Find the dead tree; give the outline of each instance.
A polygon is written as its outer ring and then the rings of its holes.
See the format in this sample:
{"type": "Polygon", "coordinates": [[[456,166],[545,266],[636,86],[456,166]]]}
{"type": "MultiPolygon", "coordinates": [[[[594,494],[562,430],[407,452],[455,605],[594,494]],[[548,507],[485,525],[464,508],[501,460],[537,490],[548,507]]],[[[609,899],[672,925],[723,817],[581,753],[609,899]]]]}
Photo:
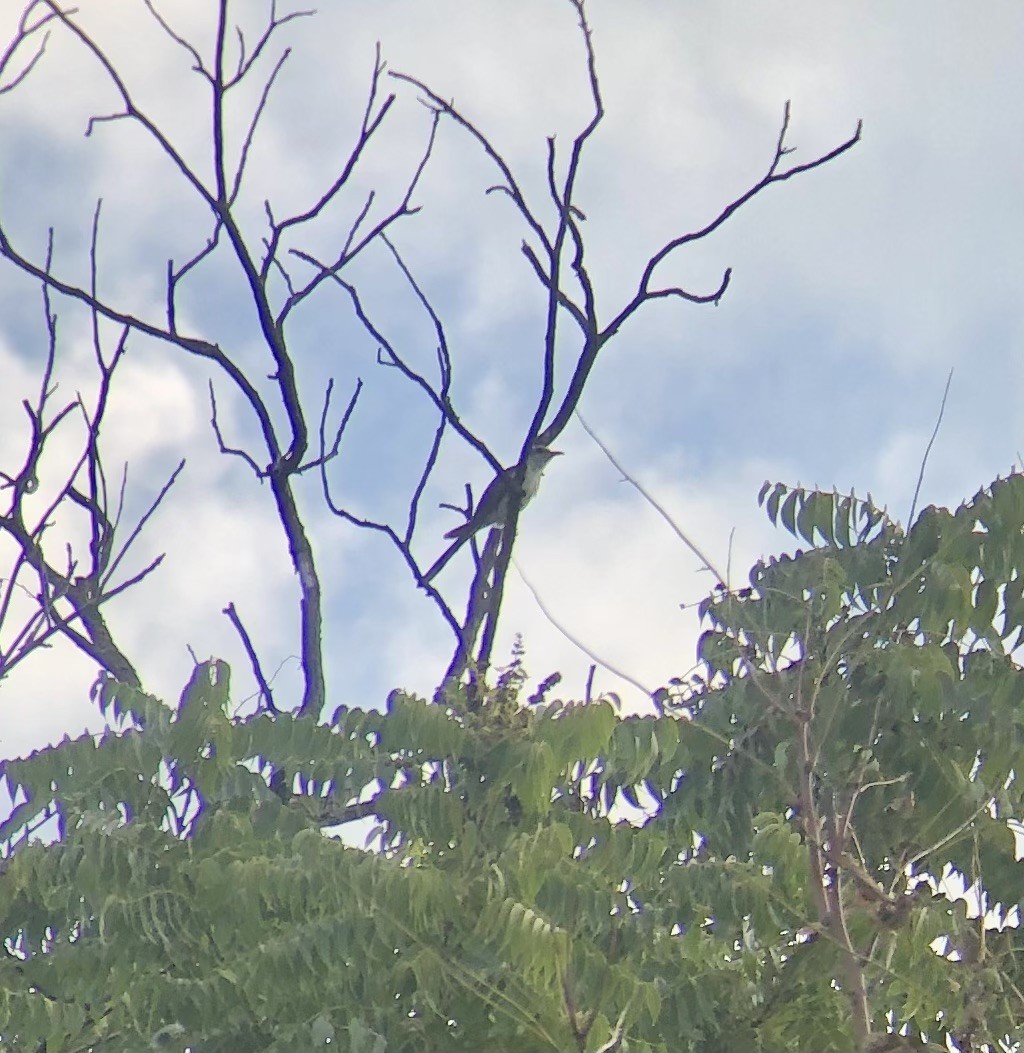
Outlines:
{"type": "MultiPolygon", "coordinates": [[[[698,291],[657,283],[658,268],[671,255],[710,236],[746,204],[769,187],[826,164],[852,148],[860,138],[861,126],[832,150],[799,164],[787,164],[790,104],[786,102],[775,148],[762,176],[698,229],[671,237],[646,261],[630,298],[607,309],[598,303],[588,263],[584,225],[587,217],[576,191],[588,147],[605,114],[593,40],[583,0],[567,0],[577,17],[591,104],[589,119],[563,150],[553,137],[547,140],[546,168],[548,201],[533,201],[498,147],[464,110],[413,75],[392,71],[389,76],[414,88],[433,117],[452,121],[479,146],[496,171],[497,182],[485,191],[508,201],[523,225],[522,257],[546,294],[544,341],[537,351],[540,391],[531,420],[524,422],[519,466],[534,446],[551,447],[570,422],[602,350],[643,306],[657,299],[677,299],[693,305],[718,305],[730,284],[731,270],[727,268],[716,288],[698,291]],[[566,386],[558,391],[555,382],[560,332],[568,326],[575,349],[566,386]],[[543,218],[548,205],[554,205],[555,219],[547,223],[543,218]]],[[[520,506],[513,503],[503,527],[493,529],[480,552],[474,545],[475,572],[461,615],[456,615],[433,583],[433,574],[450,552],[424,570],[413,557],[410,546],[417,519],[417,504],[434,463],[443,431],[448,427],[482,455],[496,473],[503,467],[484,437],[471,432],[451,397],[452,359],[441,320],[397,250],[389,241],[396,260],[437,331],[438,379],[434,384],[411,368],[364,309],[355,288],[338,278],[337,283],[350,297],[358,317],[379,346],[381,364],[397,369],[423,392],[438,412],[438,429],[419,484],[411,500],[405,530],[399,534],[387,524],[356,517],[332,500],[325,472],[325,494],[334,511],[356,525],[385,532],[404,557],[418,583],[433,598],[456,636],[455,650],[439,692],[468,675],[471,686],[485,675],[490,665],[506,579],[514,547],[520,506]]],[[[467,517],[472,507],[472,494],[467,490],[467,517]]],[[[317,263],[323,275],[329,268],[317,263]]]]}
{"type": "MultiPolygon", "coordinates": [[[[0,214],[0,255],[19,270],[37,279],[48,293],[84,303],[95,316],[122,326],[122,340],[103,378],[108,386],[119,354],[128,341],[148,337],[207,362],[250,410],[260,442],[255,449],[231,445],[221,431],[217,386],[210,384],[211,421],[220,452],[243,460],[257,480],[268,485],[298,581],[303,694],[297,712],[316,716],[325,702],[322,636],[323,606],[321,578],[296,493],[299,480],[336,455],[359,388],[319,451],[311,440],[310,409],[301,398],[295,358],[287,343],[284,326],[325,280],[337,276],[386,231],[416,210],[410,202],[431,149],[432,131],[427,129],[420,162],[410,172],[405,192],[383,212],[370,218],[373,195],[360,206],[333,259],[318,273],[303,281],[294,280],[288,255],[298,234],[318,221],[349,184],[366,151],[394,105],[395,95],[382,96],[383,63],[378,50],[372,72],[363,119],[354,143],[305,209],[279,216],[267,201],[265,230],[260,238],[247,237],[236,214],[249,155],[270,95],[289,57],[288,48],[270,58],[271,44],[286,24],[311,14],[303,10],[280,16],[273,1],[259,37],[251,41],[232,23],[227,0],[216,4],[213,54],[204,57],[149,0],[144,5],[168,38],[189,56],[193,71],[208,87],[212,130],[208,147],[211,178],[204,178],[141,104],[104,49],[79,23],[76,10],[52,0],[30,0],[23,12],[16,34],[0,57],[0,91],[8,95],[22,85],[44,58],[49,35],[56,30],[70,34],[91,56],[121,101],[118,111],[93,116],[85,134],[114,121],[133,125],[152,141],[209,213],[209,227],[196,238],[199,247],[186,260],[167,260],[164,316],[151,318],[126,310],[96,290],[64,278],[49,254],[41,261],[15,242],[0,214]],[[197,278],[208,259],[226,254],[243,277],[273,383],[268,393],[257,372],[245,369],[230,349],[178,325],[179,306],[189,281],[197,278]],[[240,84],[261,78],[255,106],[247,114],[233,106],[240,84]],[[227,135],[231,122],[244,128],[240,148],[229,151],[227,135]]],[[[112,593],[101,593],[74,578],[75,558],[63,573],[41,566],[37,535],[23,526],[18,509],[25,488],[14,482],[14,508],[0,524],[21,548],[21,560],[41,574],[48,583],[38,597],[42,620],[53,619],[53,589],[72,610],[57,626],[114,676],[137,680],[134,670],[105,633],[95,611],[112,593]],[[75,623],[89,627],[103,645],[73,632],[75,623]]],[[[75,501],[91,517],[93,533],[107,546],[112,532],[105,507],[94,497],[80,499],[73,479],[57,499],[75,501]]],[[[41,458],[43,445],[52,431],[33,419],[32,447],[22,480],[41,458]]],[[[323,429],[333,416],[333,385],[328,383],[318,415],[323,429]]],[[[99,446],[91,441],[83,466],[95,463],[99,446]]],[[[91,262],[94,276],[97,263],[94,238],[91,262]]]]}
{"type": "MultiPolygon", "coordinates": [[[[264,229],[254,237],[238,218],[239,196],[249,176],[247,165],[270,98],[290,55],[287,47],[272,53],[285,26],[310,12],[279,14],[274,0],[255,40],[232,22],[229,0],[213,4],[214,42],[206,55],[150,0],[144,6],[171,43],[182,50],[209,93],[210,134],[206,167],[201,171],[148,112],[100,42],[84,28],[75,10],[53,0],[28,0],[15,35],[0,57],[0,93],[11,95],[43,61],[50,33],[67,33],[90,57],[120,101],[116,111],[92,116],[85,134],[112,123],[131,125],[154,144],[209,217],[189,256],[167,261],[164,311],[153,317],[129,310],[102,293],[96,279],[100,209],[95,212],[90,284],[68,279],[48,247],[41,258],[15,240],[0,208],[0,257],[42,284],[51,339],[40,397],[27,407],[31,436],[25,464],[1,478],[13,495],[0,527],[19,546],[19,567],[39,580],[34,621],[1,658],[0,674],[54,634],[64,634],[112,675],[136,684],[139,676],[108,633],[100,607],[153,570],[113,583],[122,556],[153,509],[116,545],[119,515],[113,510],[100,454],[99,425],[118,361],[129,341],[154,340],[207,364],[220,379],[210,383],[211,426],[220,452],[242,460],[256,480],[268,487],[298,582],[303,692],[296,711],[316,717],[325,703],[322,584],[314,548],[300,505],[299,488],[306,475],[317,476],[330,511],[350,525],[383,535],[404,561],[413,582],[425,591],[452,632],[454,648],[440,691],[468,679],[472,706],[491,662],[522,501],[512,500],[480,548],[470,542],[476,572],[462,603],[443,594],[432,574],[447,553],[423,565],[413,551],[437,549],[417,535],[424,496],[448,432],[477,451],[496,475],[504,469],[488,437],[470,429],[451,392],[457,362],[441,317],[399,245],[403,219],[419,210],[414,201],[441,122],[451,121],[481,149],[497,174],[494,185],[482,189],[511,206],[523,226],[522,258],[546,297],[544,336],[535,356],[540,395],[523,427],[515,474],[520,492],[527,455],[536,446],[551,447],[569,424],[603,348],[651,300],[672,299],[695,305],[718,304],[730,284],[728,268],[714,289],[692,290],[658,281],[659,267],[669,256],[708,237],[766,188],[826,164],[858,141],[861,127],[832,150],[797,165],[788,161],[789,104],[785,108],[775,148],[761,176],[698,229],[670,237],[649,257],[625,302],[599,306],[588,262],[585,209],[577,188],[591,142],[605,115],[586,0],[566,0],[577,22],[582,72],[589,86],[590,113],[570,143],[546,143],[547,197],[534,201],[497,145],[463,108],[411,74],[386,71],[378,48],[356,140],[305,206],[282,216],[266,201],[264,229]],[[360,378],[341,409],[330,379],[316,408],[301,397],[299,356],[285,329],[316,291],[336,289],[377,349],[377,365],[401,376],[427,401],[436,420],[401,524],[363,514],[333,484],[327,467],[338,459],[364,385],[360,378]],[[327,213],[341,195],[354,193],[354,176],[397,101],[385,84],[406,90],[425,115],[421,150],[396,198],[383,208],[367,193],[329,256],[300,243],[302,236],[332,222],[327,213]],[[75,505],[91,523],[90,562],[71,552],[58,567],[42,544],[49,513],[30,525],[24,506],[52,431],[73,411],[86,416],[86,441],[80,463],[52,500],[75,505]],[[101,397],[90,414],[79,400],[52,411],[49,383],[57,351],[51,297],[83,303],[96,322],[117,323],[121,336],[106,356],[95,338],[101,397]],[[242,278],[264,358],[259,368],[247,367],[232,349],[179,323],[188,289],[213,260],[228,260],[242,278]],[[351,265],[372,246],[383,248],[437,337],[435,365],[428,376],[386,332],[351,273],[351,265]],[[217,401],[226,388],[243,401],[254,425],[255,443],[238,445],[225,436],[217,401]],[[248,111],[235,101],[249,82],[259,85],[248,111]],[[229,149],[230,131],[241,127],[240,147],[229,149]]],[[[275,707],[260,661],[233,603],[224,610],[240,634],[267,706],[275,707]]],[[[154,509],[171,483],[157,492],[154,509]]]]}

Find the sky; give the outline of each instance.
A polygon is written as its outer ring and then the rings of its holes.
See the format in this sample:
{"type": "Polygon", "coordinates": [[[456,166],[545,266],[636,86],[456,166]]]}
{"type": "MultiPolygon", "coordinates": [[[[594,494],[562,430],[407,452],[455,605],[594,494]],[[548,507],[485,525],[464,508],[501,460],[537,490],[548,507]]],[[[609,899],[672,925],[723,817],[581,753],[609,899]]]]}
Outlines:
{"type": "MultiPolygon", "coordinates": [[[[905,520],[950,369],[954,376],[917,505],[956,504],[1021,460],[1021,426],[1024,95],[1018,50],[1024,10],[998,0],[978,9],[920,2],[840,4],[590,0],[588,7],[606,116],[584,153],[577,195],[602,320],[630,299],[646,260],[669,239],[702,226],[766,172],[789,99],[788,162],[802,163],[846,140],[863,120],[862,141],[831,164],[764,191],[711,237],[672,255],[657,280],[707,292],[730,266],[733,280],[717,308],[667,300],[650,303],[603,349],[579,408],[590,426],[681,529],[740,585],[754,559],[793,547],[756,506],[765,479],[869,493],[905,520]]],[[[572,139],[591,117],[584,53],[572,5],[562,0],[337,3],[283,26],[229,105],[230,148],[236,151],[266,73],[290,49],[255,135],[237,213],[252,244],[265,235],[265,200],[280,216],[309,206],[345,165],[363,110],[377,41],[388,68],[415,76],[458,107],[495,145],[550,225],[554,214],[543,193],[549,136],[561,171],[572,139]]],[[[186,470],[138,542],[129,570],[167,553],[158,571],[107,608],[112,629],[153,693],[176,701],[196,656],[229,660],[237,705],[252,697],[253,679],[223,607],[236,604],[283,706],[299,700],[297,589],[269,493],[239,459],[219,456],[210,424],[206,363],[136,336],[117,376],[102,439],[111,480],[127,461],[126,518],[143,510],[183,456],[186,470]]],[[[556,441],[562,452],[523,518],[496,662],[521,632],[533,680],[561,671],[560,697],[582,697],[593,658],[628,674],[627,682],[599,663],[593,690],[618,692],[626,711],[649,712],[646,694],[692,667],[699,628],[694,608],[713,583],[692,554],[574,421],[556,441]]],[[[201,248],[210,230],[208,211],[137,123],[88,120],[120,105],[94,56],[58,26],[31,75],[0,99],[0,230],[25,254],[41,260],[53,227],[55,274],[87,283],[89,229],[102,198],[98,286],[108,302],[160,321],[167,264],[201,248]]],[[[390,235],[442,321],[453,364],[453,397],[465,422],[508,464],[517,457],[540,384],[545,297],[519,249],[527,234],[478,144],[446,121],[413,199],[420,211],[395,224],[390,235]]],[[[324,506],[315,474],[300,492],[326,591],[328,704],[378,708],[395,686],[430,695],[451,654],[451,634],[387,541],[338,521],[324,506]]],[[[285,333],[314,422],[329,377],[344,400],[361,378],[364,392],[330,476],[336,492],[355,513],[401,523],[435,419],[421,393],[376,361],[377,348],[339,291],[325,288],[297,312],[285,333]]],[[[210,171],[210,99],[187,54],[164,35],[141,3],[81,0],[79,17],[154,122],[206,179],[210,171]]],[[[103,725],[87,694],[96,668],[66,644],[33,656],[0,684],[0,756],[9,757],[103,725]]],[[[339,202],[288,244],[319,256],[335,251],[372,190],[371,217],[399,201],[429,135],[431,116],[409,85],[384,77],[381,89],[397,98],[339,202]]],[[[47,341],[38,286],[0,260],[0,471],[15,472],[24,460],[28,423],[21,402],[38,394],[47,341]]],[[[224,347],[267,393],[270,365],[235,267],[222,255],[200,268],[183,292],[179,325],[224,347]]],[[[430,370],[438,337],[383,246],[371,247],[349,273],[377,325],[416,367],[430,370]]],[[[442,550],[466,481],[480,491],[491,477],[487,462],[450,436],[426,495],[414,549],[426,566],[442,550]]],[[[57,404],[95,392],[96,370],[87,315],[58,298],[57,404]]],[[[157,6],[208,57],[215,4],[184,0],[157,6]]],[[[80,451],[81,428],[70,418],[50,444],[36,505],[80,451]]],[[[221,375],[212,375],[228,444],[252,444],[254,423],[221,375]]],[[[49,533],[53,551],[85,541],[75,517],[58,512],[49,533]]],[[[465,554],[438,580],[456,608],[470,576],[465,554]]],[[[235,4],[253,41],[264,5],[235,4]]],[[[561,378],[578,349],[567,326],[559,348],[561,378]]],[[[12,38],[19,11],[3,5],[0,42],[12,38]]],[[[0,541],[0,578],[10,575],[11,547],[0,541]]]]}

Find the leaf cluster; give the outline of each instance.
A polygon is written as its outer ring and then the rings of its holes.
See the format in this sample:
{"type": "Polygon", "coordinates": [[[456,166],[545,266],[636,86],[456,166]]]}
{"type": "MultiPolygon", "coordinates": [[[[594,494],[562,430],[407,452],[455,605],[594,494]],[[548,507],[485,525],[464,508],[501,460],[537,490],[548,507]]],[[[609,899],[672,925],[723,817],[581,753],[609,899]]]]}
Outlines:
{"type": "Polygon", "coordinates": [[[929,507],[906,532],[869,502],[816,491],[766,488],[767,511],[809,547],[754,566],[744,591],[717,590],[703,605],[702,673],[676,688],[662,717],[619,717],[607,701],[573,705],[543,692],[516,704],[525,675],[521,652],[490,696],[433,703],[394,691],[384,712],[340,706],[326,722],[272,713],[231,718],[228,668],[218,661],[199,664],[176,709],[105,676],[95,693],[111,727],[102,737],[69,740],[3,767],[19,805],[1,827],[0,909],[6,952],[0,963],[0,1049],[243,1049],[762,1050],[875,1048],[903,1040],[981,1050],[1014,1039],[1023,1012],[1020,930],[1003,922],[1019,901],[1020,876],[1011,825],[1022,814],[1018,780],[1024,680],[1012,654],[1023,627],[1024,477],[1015,475],[984,489],[954,512],[929,507]],[[975,905],[940,894],[938,881],[952,867],[976,891],[975,905]],[[347,822],[373,817],[366,850],[334,836],[347,822]]]}

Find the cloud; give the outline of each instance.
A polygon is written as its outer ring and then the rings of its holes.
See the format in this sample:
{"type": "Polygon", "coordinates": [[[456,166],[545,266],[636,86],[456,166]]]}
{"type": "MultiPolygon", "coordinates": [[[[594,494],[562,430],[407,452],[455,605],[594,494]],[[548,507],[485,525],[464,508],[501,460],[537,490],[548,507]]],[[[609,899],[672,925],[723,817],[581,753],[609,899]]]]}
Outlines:
{"type": "MultiPolygon", "coordinates": [[[[738,578],[759,553],[787,542],[766,527],[753,499],[763,477],[869,490],[903,512],[951,363],[959,367],[921,500],[955,500],[1009,464],[1022,444],[1017,316],[1020,132],[1019,7],[992,3],[984,20],[918,3],[831,8],[808,1],[786,5],[591,5],[607,118],[587,151],[578,190],[602,323],[632,297],[644,260],[671,237],[698,228],[764,173],[775,148],[784,100],[792,98],[789,164],[830,149],[865,118],[864,141],[833,165],[771,189],[706,242],[667,259],[657,278],[704,292],[732,265],[733,285],[718,309],[658,302],[602,351],[583,404],[589,420],[717,563],[729,559],[738,578]]],[[[571,5],[391,1],[370,6],[330,5],[318,18],[290,22],[279,39],[293,48],[253,146],[239,207],[243,232],[258,257],[268,199],[277,217],[313,203],[346,162],[364,107],[376,40],[391,66],[422,78],[492,136],[546,223],[557,214],[547,190],[547,136],[554,135],[559,178],[573,137],[589,117],[586,73],[571,5]]],[[[207,364],[133,338],[105,434],[113,460],[129,459],[132,507],[139,508],[182,453],[189,469],[141,543],[138,561],[168,551],[159,574],[112,610],[112,620],[161,692],[175,698],[190,662],[184,645],[233,658],[239,697],[252,681],[221,607],[236,601],[274,668],[283,660],[282,693],[295,695],[296,585],[268,492],[237,459],[218,458],[208,424],[207,364]]],[[[108,299],[162,320],[166,266],[202,249],[211,228],[209,210],[137,127],[109,121],[82,139],[88,117],[118,104],[82,48],[55,35],[52,49],[24,87],[0,98],[1,220],[20,246],[39,255],[54,224],[59,272],[85,282],[94,200],[104,196],[99,285],[108,299]]],[[[422,211],[396,225],[393,238],[443,322],[455,366],[456,405],[504,460],[516,453],[540,376],[545,296],[520,252],[523,238],[537,242],[494,186],[501,179],[477,142],[446,123],[414,202],[422,211]]],[[[558,442],[567,453],[524,518],[519,561],[555,616],[592,648],[652,687],[690,666],[698,625],[688,605],[710,584],[658,516],[619,480],[573,426],[558,442]]],[[[382,538],[358,532],[323,511],[314,472],[300,487],[326,580],[330,696],[370,705],[399,683],[428,692],[449,644],[445,628],[382,538]]],[[[376,341],[361,331],[342,292],[326,286],[285,326],[315,429],[328,375],[347,394],[361,378],[365,389],[331,478],[346,506],[399,523],[435,417],[423,394],[375,361],[376,341]]],[[[208,186],[210,102],[185,53],[167,42],[144,13],[87,2],[82,14],[208,186]]],[[[287,241],[325,256],[338,251],[372,190],[371,220],[396,206],[423,149],[430,118],[413,89],[385,77],[381,91],[397,93],[392,111],[345,193],[320,223],[287,241]]],[[[180,326],[219,341],[268,398],[276,425],[272,358],[225,238],[183,287],[180,326]]],[[[37,389],[42,350],[34,288],[0,267],[1,404],[0,469],[17,463],[24,446],[20,400],[37,389]]],[[[45,655],[2,687],[23,744],[80,724],[88,664],[45,655]]],[[[433,379],[437,332],[385,251],[371,250],[353,271],[384,334],[433,379]]],[[[547,622],[527,589],[513,580],[500,650],[522,629],[532,673],[563,669],[565,695],[582,694],[589,662],[547,622]]],[[[426,498],[415,551],[434,554],[445,519],[435,506],[487,481],[482,462],[449,440],[426,498]]],[[[94,386],[87,318],[62,303],[61,392],[94,386]]],[[[218,376],[218,402],[230,440],[259,449],[252,416],[218,376]]],[[[210,5],[198,0],[174,5],[174,26],[210,48],[210,5]]],[[[229,153],[237,156],[253,91],[233,99],[229,153]]],[[[578,345],[568,321],[560,333],[560,383],[578,345]]],[[[54,467],[75,454],[72,434],[54,445],[54,467]]],[[[279,305],[288,292],[281,273],[268,279],[279,305]]],[[[456,604],[462,563],[444,578],[456,604]]],[[[313,272],[286,256],[295,283],[313,272]]]]}

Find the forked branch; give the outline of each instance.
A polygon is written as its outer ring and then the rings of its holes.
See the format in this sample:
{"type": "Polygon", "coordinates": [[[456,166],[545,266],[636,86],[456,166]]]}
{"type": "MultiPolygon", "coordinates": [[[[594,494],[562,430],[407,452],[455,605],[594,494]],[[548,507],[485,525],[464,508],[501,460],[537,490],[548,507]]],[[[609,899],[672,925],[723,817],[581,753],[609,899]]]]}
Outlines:
{"type": "MultiPolygon", "coordinates": [[[[432,112],[451,120],[474,140],[497,170],[499,182],[488,189],[508,199],[526,227],[522,251],[530,269],[544,289],[547,299],[543,346],[538,349],[539,394],[523,437],[521,458],[535,445],[550,447],[562,433],[578,406],[601,351],[641,307],[653,300],[671,298],[698,305],[718,303],[728,288],[732,270],[727,269],[715,289],[695,291],[676,285],[655,285],[657,267],[676,251],[709,237],[750,201],[772,185],[823,166],[851,149],[861,136],[860,122],[851,136],[831,150],[803,163],[784,167],[785,158],[795,151],[787,142],[791,110],[787,101],[774,152],[764,174],[699,229],[672,237],[651,255],[641,271],[634,294],[610,314],[610,321],[602,325],[594,284],[590,274],[582,225],[587,214],[578,200],[577,188],[587,145],[606,113],[598,75],[592,31],[586,16],[585,0],[567,0],[575,11],[584,52],[590,98],[588,118],[571,142],[562,164],[555,139],[547,141],[546,171],[548,204],[555,204],[555,220],[544,220],[541,206],[530,201],[521,178],[499,148],[462,109],[413,75],[392,71],[390,76],[415,88],[432,112]],[[564,317],[575,331],[576,350],[566,364],[558,360],[570,343],[558,335],[564,317]],[[557,396],[555,378],[561,374],[569,377],[561,394],[557,396]]],[[[504,529],[505,540],[488,572],[487,609],[481,642],[475,656],[475,668],[486,669],[495,637],[506,575],[511,560],[519,510],[514,506],[504,529]]],[[[482,594],[475,581],[470,589],[470,596],[482,594]]],[[[459,413],[451,407],[443,408],[457,418],[459,413]]]]}

